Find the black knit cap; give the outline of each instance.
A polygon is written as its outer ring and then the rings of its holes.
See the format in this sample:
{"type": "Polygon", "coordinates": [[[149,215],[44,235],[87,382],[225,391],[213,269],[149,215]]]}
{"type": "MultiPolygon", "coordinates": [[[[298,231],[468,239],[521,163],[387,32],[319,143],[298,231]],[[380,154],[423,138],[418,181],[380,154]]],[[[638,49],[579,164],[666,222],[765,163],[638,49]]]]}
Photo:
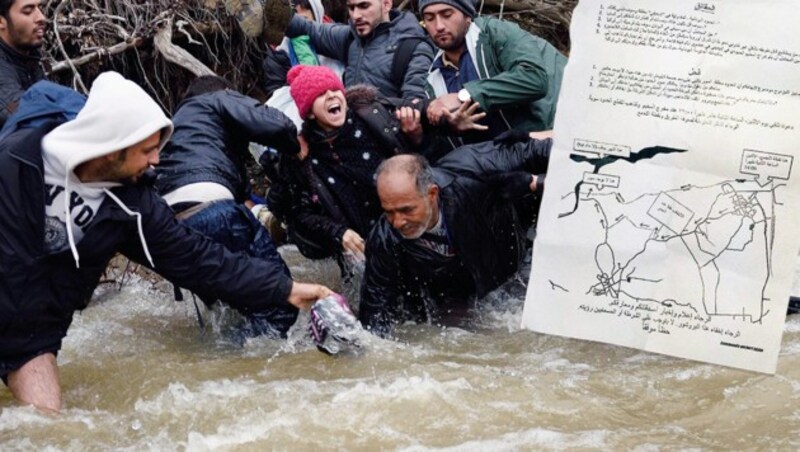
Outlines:
{"type": "Polygon", "coordinates": [[[446,4],[454,7],[462,12],[467,16],[471,18],[474,18],[476,14],[476,9],[472,0],[419,0],[418,6],[420,13],[424,13],[425,8],[433,4],[446,4]]]}

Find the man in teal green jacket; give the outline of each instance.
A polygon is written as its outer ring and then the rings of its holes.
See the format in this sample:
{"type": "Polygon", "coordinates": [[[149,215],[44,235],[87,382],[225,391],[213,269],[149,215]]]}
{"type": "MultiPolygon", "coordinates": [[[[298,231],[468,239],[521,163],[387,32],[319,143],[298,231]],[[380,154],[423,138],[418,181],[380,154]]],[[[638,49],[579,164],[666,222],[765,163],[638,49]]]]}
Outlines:
{"type": "Polygon", "coordinates": [[[426,89],[432,100],[427,110],[428,119],[435,124],[446,118],[445,111],[452,111],[465,102],[476,102],[488,113],[485,122],[488,130],[458,137],[448,135],[446,143],[439,143],[430,156],[434,159],[462,144],[488,140],[507,130],[514,129],[530,132],[552,129],[557,101],[566,57],[546,41],[523,30],[513,23],[490,17],[475,17],[475,7],[471,0],[420,0],[419,5],[425,28],[439,50],[428,74],[426,89]]]}

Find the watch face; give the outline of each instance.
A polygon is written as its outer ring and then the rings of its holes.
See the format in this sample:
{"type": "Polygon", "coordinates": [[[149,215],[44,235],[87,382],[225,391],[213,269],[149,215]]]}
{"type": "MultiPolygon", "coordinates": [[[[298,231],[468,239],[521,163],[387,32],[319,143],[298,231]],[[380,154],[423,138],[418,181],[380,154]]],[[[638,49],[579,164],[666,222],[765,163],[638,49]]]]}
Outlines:
{"type": "Polygon", "coordinates": [[[458,100],[462,102],[466,102],[470,100],[472,98],[471,97],[468,91],[464,89],[462,89],[458,92],[457,96],[458,100]]]}

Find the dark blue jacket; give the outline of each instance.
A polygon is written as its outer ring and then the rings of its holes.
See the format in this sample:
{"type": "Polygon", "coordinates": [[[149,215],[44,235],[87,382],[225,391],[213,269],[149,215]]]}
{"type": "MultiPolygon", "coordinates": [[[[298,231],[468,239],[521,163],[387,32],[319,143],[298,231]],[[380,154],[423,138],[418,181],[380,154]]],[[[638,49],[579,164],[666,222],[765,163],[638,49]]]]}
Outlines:
{"type": "Polygon", "coordinates": [[[44,73],[40,61],[40,54],[27,55],[17,52],[0,39],[0,128],[13,112],[23,92],[36,82],[44,78],[44,73]]]}
{"type": "Polygon", "coordinates": [[[230,90],[221,90],[192,97],[181,103],[173,119],[174,131],[170,141],[162,152],[157,170],[158,177],[156,186],[161,194],[166,194],[178,188],[192,183],[213,182],[227,187],[239,203],[249,198],[249,183],[245,164],[248,158],[248,146],[250,141],[274,148],[283,153],[296,154],[299,150],[296,128],[290,119],[277,110],[263,105],[255,99],[230,90]]]}
{"type": "MultiPolygon", "coordinates": [[[[460,147],[443,158],[433,167],[435,182],[440,187],[439,204],[448,233],[449,243],[459,261],[456,266],[464,270],[442,273],[438,254],[421,245],[418,240],[405,240],[383,216],[369,235],[366,247],[366,271],[362,282],[359,316],[364,326],[381,335],[388,334],[391,323],[406,321],[410,312],[425,312],[424,303],[432,297],[464,297],[465,288],[481,298],[500,285],[516,272],[525,253],[524,234],[511,203],[502,199],[499,188],[491,181],[494,176],[512,171],[522,171],[532,174],[546,173],[552,141],[548,140],[533,140],[502,146],[489,142],[460,147]],[[452,281],[454,275],[467,275],[466,281],[452,281]]],[[[522,197],[530,189],[523,185],[515,196],[522,197]]]]}
{"type": "MultiPolygon", "coordinates": [[[[86,306],[108,262],[119,251],[136,262],[148,265],[139,236],[136,219],[107,197],[79,245],[80,269],[69,251],[47,256],[44,249],[44,189],[41,139],[57,123],[49,123],[41,127],[18,130],[0,142],[0,274],[0,362],[13,362],[42,350],[58,350],[72,319],[73,312],[86,306]]],[[[158,273],[183,287],[216,294],[221,298],[237,300],[235,308],[245,313],[256,312],[265,307],[287,303],[293,281],[280,270],[261,260],[250,258],[244,254],[234,254],[177,222],[171,210],[145,181],[138,184],[116,187],[111,190],[129,209],[141,213],[143,233],[158,273]]]]}

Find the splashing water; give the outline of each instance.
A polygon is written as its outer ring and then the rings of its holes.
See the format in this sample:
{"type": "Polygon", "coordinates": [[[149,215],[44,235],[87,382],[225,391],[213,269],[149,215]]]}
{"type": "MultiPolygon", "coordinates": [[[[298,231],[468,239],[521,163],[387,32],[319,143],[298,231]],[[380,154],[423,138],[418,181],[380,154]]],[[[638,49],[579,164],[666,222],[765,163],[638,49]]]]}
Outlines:
{"type": "MultiPolygon", "coordinates": [[[[175,302],[168,293],[152,289],[151,283],[133,278],[121,290],[101,289],[90,307],[77,315],[59,357],[65,410],[56,418],[14,405],[7,390],[0,390],[0,449],[71,449],[305,450],[314,449],[484,450],[555,449],[798,449],[800,433],[800,316],[788,317],[777,374],[769,376],[661,356],[613,346],[537,334],[519,328],[524,295],[524,278],[502,287],[471,313],[471,320],[458,326],[402,325],[392,341],[364,334],[365,354],[330,357],[317,351],[307,332],[308,314],[302,314],[285,341],[256,338],[240,343],[225,335],[239,320],[230,309],[205,312],[209,325],[199,330],[191,302],[175,302]]],[[[324,281],[338,290],[339,269],[331,262],[309,263],[282,249],[297,279],[324,281]]]]}

